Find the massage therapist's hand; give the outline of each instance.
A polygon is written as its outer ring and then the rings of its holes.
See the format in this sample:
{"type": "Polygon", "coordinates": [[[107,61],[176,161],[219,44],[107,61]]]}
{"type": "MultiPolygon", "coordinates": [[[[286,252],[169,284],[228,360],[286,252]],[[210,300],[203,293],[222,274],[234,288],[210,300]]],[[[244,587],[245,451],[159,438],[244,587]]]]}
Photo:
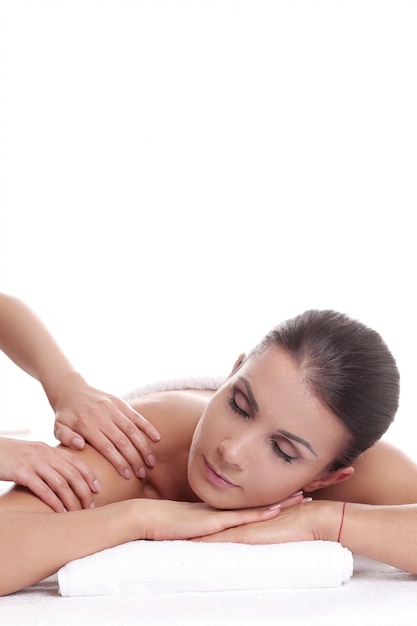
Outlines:
{"type": "Polygon", "coordinates": [[[75,455],[69,451],[62,448],[55,448],[40,442],[31,442],[6,438],[0,438],[0,480],[14,482],[29,489],[56,512],[60,512],[92,507],[93,502],[93,493],[99,491],[99,485],[89,467],[75,455]]]}
{"type": "Polygon", "coordinates": [[[59,387],[59,393],[51,403],[56,415],[54,432],[57,439],[66,446],[73,449],[83,449],[86,441],[99,451],[116,469],[122,477],[131,478],[132,472],[140,479],[146,475],[145,464],[151,467],[156,463],[149,440],[156,442],[161,438],[158,430],[124,401],[120,398],[91,387],[79,375],[74,373],[59,387]]]}
{"type": "Polygon", "coordinates": [[[230,542],[250,544],[266,544],[321,540],[336,541],[340,524],[342,506],[342,502],[313,501],[303,503],[280,510],[279,516],[271,520],[263,521],[232,528],[207,536],[198,539],[204,542],[230,542]]]}

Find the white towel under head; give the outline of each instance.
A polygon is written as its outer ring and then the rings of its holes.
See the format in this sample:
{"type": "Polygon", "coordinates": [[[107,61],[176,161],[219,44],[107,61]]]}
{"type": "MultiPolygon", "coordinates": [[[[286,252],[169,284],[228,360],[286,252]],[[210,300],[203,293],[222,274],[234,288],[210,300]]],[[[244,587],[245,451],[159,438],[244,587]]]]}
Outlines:
{"type": "Polygon", "coordinates": [[[85,596],[135,594],[146,592],[195,592],[297,588],[313,588],[336,587],[349,580],[353,571],[353,560],[351,552],[339,543],[322,541],[300,542],[266,545],[252,545],[229,543],[211,543],[180,541],[148,541],[138,540],[111,548],[69,563],[58,571],[59,590],[62,596],[85,596]]]}

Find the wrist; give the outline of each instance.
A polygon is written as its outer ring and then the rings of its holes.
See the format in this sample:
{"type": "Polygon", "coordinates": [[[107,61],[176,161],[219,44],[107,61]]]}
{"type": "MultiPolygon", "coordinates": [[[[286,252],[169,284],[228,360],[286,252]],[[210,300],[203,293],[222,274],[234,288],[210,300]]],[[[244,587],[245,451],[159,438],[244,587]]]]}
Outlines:
{"type": "Polygon", "coordinates": [[[70,393],[75,392],[78,388],[87,384],[84,378],[74,369],[70,369],[59,373],[55,373],[54,378],[45,382],[42,381],[42,385],[47,396],[51,406],[56,413],[60,407],[60,399],[70,393]]]}
{"type": "Polygon", "coordinates": [[[342,507],[341,519],[338,534],[337,541],[340,542],[341,542],[341,537],[343,529],[344,519],[345,516],[346,502],[343,502],[342,507]]]}
{"type": "Polygon", "coordinates": [[[315,540],[332,541],[336,542],[342,539],[343,533],[343,524],[345,516],[345,508],[343,502],[333,501],[326,501],[315,501],[310,505],[313,516],[312,522],[314,535],[315,540]]]}
{"type": "Polygon", "coordinates": [[[102,511],[106,520],[104,525],[107,529],[111,528],[112,542],[115,545],[126,542],[144,538],[142,518],[138,511],[138,505],[140,509],[140,499],[129,499],[105,505],[94,510],[97,512],[102,511]]]}

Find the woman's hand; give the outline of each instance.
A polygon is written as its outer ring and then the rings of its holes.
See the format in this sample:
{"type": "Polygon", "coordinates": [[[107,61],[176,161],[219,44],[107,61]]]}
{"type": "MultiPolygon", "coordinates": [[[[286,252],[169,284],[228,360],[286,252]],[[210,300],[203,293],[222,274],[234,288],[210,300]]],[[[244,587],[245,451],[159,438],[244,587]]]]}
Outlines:
{"type": "Polygon", "coordinates": [[[310,501],[297,505],[281,506],[279,516],[272,519],[243,525],[205,536],[200,537],[198,541],[209,542],[230,542],[250,544],[268,544],[305,541],[311,541],[320,539],[337,541],[337,531],[340,520],[341,503],[330,503],[323,501],[310,501]]]}
{"type": "Polygon", "coordinates": [[[54,399],[53,407],[56,415],[54,432],[57,439],[66,446],[73,449],[82,449],[86,441],[99,451],[116,469],[123,478],[130,478],[133,472],[139,479],[146,476],[145,464],[151,467],[155,465],[155,458],[149,440],[156,442],[160,439],[159,431],[141,415],[120,398],[91,387],[80,377],[74,374],[68,382],[60,388],[59,396],[54,399]]]}
{"type": "Polygon", "coordinates": [[[56,512],[60,512],[85,508],[90,508],[93,504],[93,494],[99,491],[99,484],[90,468],[74,454],[62,448],[55,448],[40,442],[31,442],[6,438],[0,438],[0,480],[14,482],[29,489],[56,512]]]}
{"type": "Polygon", "coordinates": [[[136,534],[134,538],[138,539],[159,540],[183,540],[219,534],[233,527],[241,528],[248,524],[265,523],[279,515],[279,508],[265,507],[256,509],[224,510],[215,509],[203,503],[191,503],[166,500],[140,499],[128,501],[133,508],[133,516],[129,519],[134,525],[136,534]]]}

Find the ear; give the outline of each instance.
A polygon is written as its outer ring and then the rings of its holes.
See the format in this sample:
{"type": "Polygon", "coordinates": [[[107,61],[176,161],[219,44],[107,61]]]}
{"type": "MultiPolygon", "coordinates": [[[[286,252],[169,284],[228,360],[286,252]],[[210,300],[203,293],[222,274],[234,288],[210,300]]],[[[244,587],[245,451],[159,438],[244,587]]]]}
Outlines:
{"type": "Polygon", "coordinates": [[[319,489],[324,488],[337,483],[340,483],[348,479],[352,476],[354,472],[354,468],[352,466],[348,466],[335,471],[323,473],[319,478],[314,480],[309,484],[304,486],[303,490],[308,493],[319,489]]]}
{"type": "Polygon", "coordinates": [[[247,356],[245,353],[242,353],[238,358],[235,363],[229,376],[234,375],[238,370],[246,359],[246,355],[247,356]]]}

